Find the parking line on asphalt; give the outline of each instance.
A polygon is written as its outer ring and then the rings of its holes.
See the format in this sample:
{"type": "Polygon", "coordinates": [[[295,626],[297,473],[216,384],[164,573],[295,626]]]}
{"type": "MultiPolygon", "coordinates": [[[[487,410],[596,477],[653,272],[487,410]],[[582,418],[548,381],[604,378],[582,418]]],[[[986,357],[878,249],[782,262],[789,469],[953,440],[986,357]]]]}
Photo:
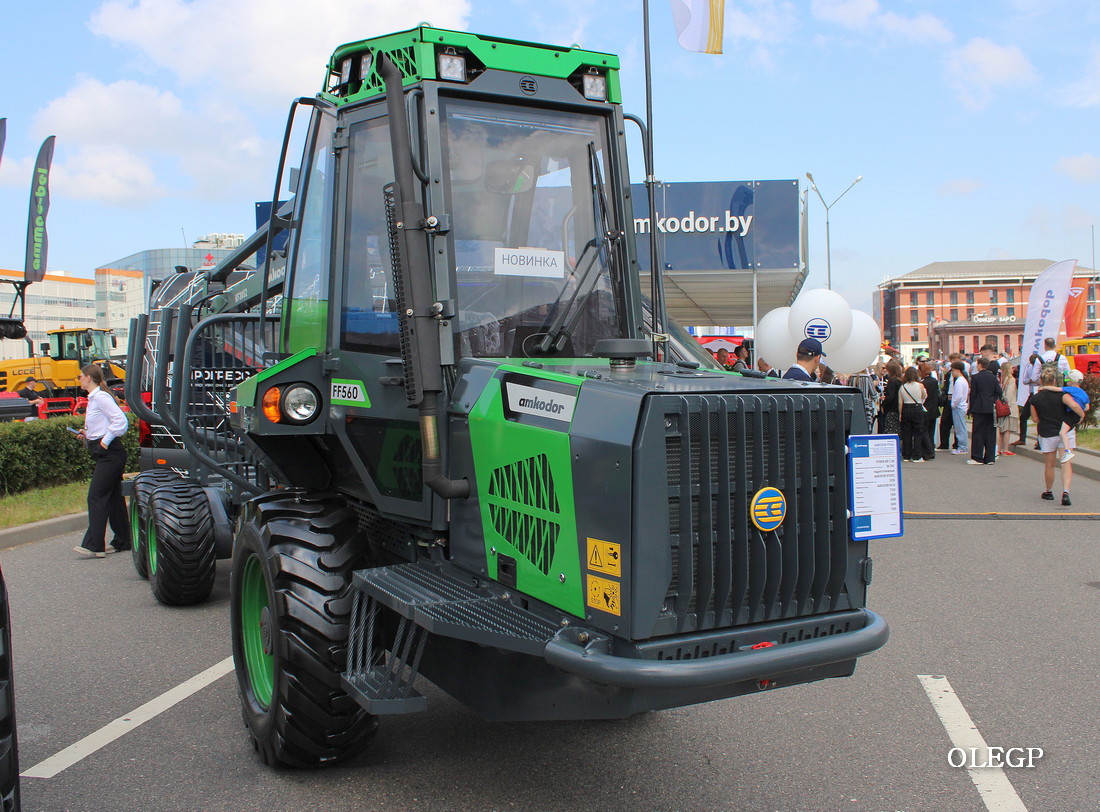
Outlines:
{"type": "MultiPolygon", "coordinates": [[[[945,676],[919,675],[919,680],[949,736],[954,747],[971,752],[970,748],[976,748],[976,753],[982,753],[983,762],[988,763],[988,746],[945,676]]],[[[1027,812],[1027,808],[1019,797],[1003,769],[999,767],[966,768],[987,809],[991,812],[1027,812]]]]}
{"type": "Polygon", "coordinates": [[[24,778],[51,778],[177,704],[223,676],[233,671],[233,658],[229,657],[103,727],[54,755],[42,761],[20,774],[24,778]]]}

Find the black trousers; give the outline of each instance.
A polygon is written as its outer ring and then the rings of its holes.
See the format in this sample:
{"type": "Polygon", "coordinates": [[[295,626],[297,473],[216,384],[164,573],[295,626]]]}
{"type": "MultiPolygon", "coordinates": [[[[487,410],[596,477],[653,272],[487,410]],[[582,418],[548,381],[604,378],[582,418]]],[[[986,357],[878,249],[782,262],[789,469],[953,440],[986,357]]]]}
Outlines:
{"type": "Polygon", "coordinates": [[[1031,397],[1029,396],[1024,405],[1020,407],[1019,424],[1019,440],[1026,443],[1027,435],[1027,428],[1030,415],[1030,411],[1031,397]]]}
{"type": "Polygon", "coordinates": [[[925,417],[924,426],[924,448],[927,452],[923,458],[926,460],[932,460],[935,456],[936,445],[935,436],[938,414],[938,410],[928,411],[928,413],[925,417]]]}
{"type": "Polygon", "coordinates": [[[945,449],[958,446],[957,439],[952,443],[953,431],[953,423],[952,414],[949,401],[946,406],[941,408],[941,414],[939,432],[939,449],[945,449]]]}
{"type": "Polygon", "coordinates": [[[107,449],[103,449],[99,442],[89,442],[88,449],[95,463],[87,497],[89,525],[82,542],[83,548],[102,553],[105,549],[105,534],[108,521],[114,536],[113,546],[122,550],[131,547],[130,525],[121,487],[126,461],[126,452],[121,439],[116,438],[107,449]]]}
{"type": "Polygon", "coordinates": [[[972,414],[971,457],[978,462],[995,463],[997,444],[995,414],[972,414]]]}
{"type": "Polygon", "coordinates": [[[901,428],[900,433],[903,459],[930,459],[932,452],[926,441],[927,436],[925,423],[926,417],[919,405],[907,404],[903,406],[901,418],[901,428]]]}

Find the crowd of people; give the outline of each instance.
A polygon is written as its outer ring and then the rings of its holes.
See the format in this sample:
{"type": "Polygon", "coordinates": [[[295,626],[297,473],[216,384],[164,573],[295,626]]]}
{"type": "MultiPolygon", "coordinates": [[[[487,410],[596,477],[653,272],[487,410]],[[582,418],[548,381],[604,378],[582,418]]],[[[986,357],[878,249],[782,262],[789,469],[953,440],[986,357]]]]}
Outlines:
{"type": "MultiPolygon", "coordinates": [[[[972,359],[955,352],[938,361],[920,354],[910,366],[893,357],[857,375],[837,376],[827,367],[821,343],[807,338],[798,345],[795,362],[782,375],[761,358],[757,360],[757,369],[771,376],[810,382],[847,384],[859,388],[864,394],[868,423],[876,433],[900,435],[902,462],[921,463],[935,459],[937,451],[969,456],[968,465],[993,465],[1002,457],[1016,456],[1015,447],[1027,444],[1029,423],[1035,423],[1035,447],[1044,457],[1044,500],[1054,500],[1054,479],[1059,465],[1061,474],[1061,505],[1071,506],[1072,462],[1076,446],[1075,430],[1089,407],[1089,397],[1079,385],[1083,377],[1079,370],[1071,370],[1067,359],[1057,351],[1054,338],[1046,338],[1043,351],[1013,365],[991,345],[984,345],[972,359]]],[[[724,349],[716,357],[728,370],[748,369],[748,352],[739,346],[732,362],[724,349]]]]}

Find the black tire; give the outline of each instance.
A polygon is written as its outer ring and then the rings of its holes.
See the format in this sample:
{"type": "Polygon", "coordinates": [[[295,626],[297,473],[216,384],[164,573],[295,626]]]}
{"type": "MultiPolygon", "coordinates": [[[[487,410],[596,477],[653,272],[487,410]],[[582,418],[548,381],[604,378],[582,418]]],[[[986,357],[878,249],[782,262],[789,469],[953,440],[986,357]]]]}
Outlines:
{"type": "Polygon", "coordinates": [[[0,572],[0,810],[18,810],[20,805],[18,756],[11,648],[10,619],[6,586],[0,572]]]}
{"type": "Polygon", "coordinates": [[[216,568],[216,557],[213,522],[206,494],[197,483],[180,478],[177,482],[161,485],[152,492],[146,528],[146,541],[149,581],[154,596],[160,603],[174,606],[189,605],[205,601],[212,590],[216,568]]]}
{"type": "Polygon", "coordinates": [[[149,503],[152,491],[161,485],[168,484],[180,478],[174,471],[163,469],[143,471],[134,478],[129,507],[132,543],[131,550],[134,567],[140,577],[148,579],[148,559],[146,545],[146,525],[149,514],[149,503]]]}
{"type": "Polygon", "coordinates": [[[378,721],[354,701],[341,686],[340,675],[345,670],[352,595],[352,572],[368,563],[362,544],[358,539],[356,515],[336,496],[280,492],[263,495],[246,505],[235,536],[230,588],[233,652],[244,720],[255,749],[266,764],[308,768],[332,765],[358,754],[374,735],[378,721]]]}

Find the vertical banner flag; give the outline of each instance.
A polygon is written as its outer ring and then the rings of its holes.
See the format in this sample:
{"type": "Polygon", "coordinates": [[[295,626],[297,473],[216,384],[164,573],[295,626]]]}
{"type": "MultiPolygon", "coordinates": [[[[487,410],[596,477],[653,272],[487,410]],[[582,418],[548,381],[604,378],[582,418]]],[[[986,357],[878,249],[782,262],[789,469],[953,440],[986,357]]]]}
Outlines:
{"type": "MultiPolygon", "coordinates": [[[[1026,322],[1021,349],[1021,364],[1026,363],[1033,353],[1042,353],[1045,337],[1057,337],[1065,310],[1076,267],[1077,260],[1066,260],[1054,264],[1042,272],[1030,289],[1026,322]]],[[[1021,396],[1027,387],[1021,387],[1021,396]]]]}
{"type": "Polygon", "coordinates": [[[0,118],[0,164],[2,164],[2,159],[6,137],[6,118],[0,118]]]}
{"type": "Polygon", "coordinates": [[[1072,282],[1069,292],[1069,296],[1065,314],[1066,333],[1068,338],[1079,338],[1085,334],[1087,293],[1089,283],[1089,279],[1077,279],[1072,282]]]}
{"type": "Polygon", "coordinates": [[[679,44],[687,50],[700,53],[721,54],[724,22],[724,0],[670,0],[671,7],[679,44]]]}
{"type": "Polygon", "coordinates": [[[34,169],[31,186],[24,279],[27,283],[40,282],[46,272],[48,242],[46,228],[46,219],[50,205],[49,192],[49,174],[54,148],[55,136],[49,136],[41,146],[34,169]]]}

